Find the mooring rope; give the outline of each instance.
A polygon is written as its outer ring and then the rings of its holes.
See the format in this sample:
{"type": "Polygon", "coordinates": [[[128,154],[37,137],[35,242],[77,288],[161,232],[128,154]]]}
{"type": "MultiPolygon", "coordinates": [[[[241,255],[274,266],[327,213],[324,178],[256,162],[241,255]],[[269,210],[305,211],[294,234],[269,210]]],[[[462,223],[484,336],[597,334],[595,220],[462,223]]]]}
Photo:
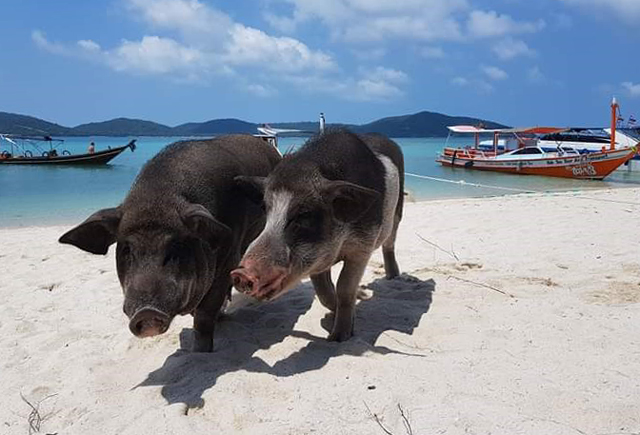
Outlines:
{"type": "MultiPolygon", "coordinates": [[[[564,192],[541,191],[526,189],[513,188],[475,183],[466,182],[465,180],[453,180],[410,173],[405,173],[406,176],[411,176],[416,178],[459,185],[466,186],[491,189],[509,191],[521,193],[534,193],[538,194],[551,193],[555,194],[564,192]]],[[[592,197],[581,195],[583,196],[565,196],[571,198],[596,201],[629,205],[640,206],[640,203],[634,202],[592,197]]]]}
{"type": "Polygon", "coordinates": [[[486,188],[524,193],[542,193],[537,191],[532,190],[528,190],[498,186],[488,185],[477,183],[471,183],[464,180],[453,180],[435,177],[421,175],[417,174],[409,173],[405,173],[405,175],[412,176],[418,178],[441,182],[461,185],[475,187],[486,188]]]}

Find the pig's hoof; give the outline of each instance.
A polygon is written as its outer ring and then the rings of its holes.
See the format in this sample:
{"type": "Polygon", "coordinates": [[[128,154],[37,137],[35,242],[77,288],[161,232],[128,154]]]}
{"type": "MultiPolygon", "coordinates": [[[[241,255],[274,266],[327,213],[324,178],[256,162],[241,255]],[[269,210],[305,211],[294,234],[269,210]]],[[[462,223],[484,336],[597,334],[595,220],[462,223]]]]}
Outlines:
{"type": "Polygon", "coordinates": [[[334,331],[336,330],[332,331],[328,337],[328,341],[339,342],[343,342],[349,340],[352,336],[353,335],[351,331],[334,331]]]}
{"type": "Polygon", "coordinates": [[[192,347],[193,352],[213,352],[213,337],[201,334],[196,331],[194,338],[194,341],[192,347]]]}

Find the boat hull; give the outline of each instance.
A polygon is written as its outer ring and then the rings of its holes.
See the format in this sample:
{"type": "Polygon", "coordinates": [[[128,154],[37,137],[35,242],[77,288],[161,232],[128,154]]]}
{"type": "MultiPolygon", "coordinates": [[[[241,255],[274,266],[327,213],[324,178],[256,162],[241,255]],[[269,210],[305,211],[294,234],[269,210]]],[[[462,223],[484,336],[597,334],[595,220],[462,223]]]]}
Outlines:
{"type": "Polygon", "coordinates": [[[0,159],[0,164],[23,165],[102,165],[106,164],[131,146],[129,145],[96,152],[76,155],[41,156],[33,157],[16,157],[0,159]]]}
{"type": "Polygon", "coordinates": [[[479,170],[518,174],[580,179],[603,179],[620,166],[631,159],[636,155],[636,150],[633,148],[576,155],[525,159],[501,159],[500,157],[488,156],[474,150],[446,148],[436,161],[445,166],[460,167],[479,170]]]}

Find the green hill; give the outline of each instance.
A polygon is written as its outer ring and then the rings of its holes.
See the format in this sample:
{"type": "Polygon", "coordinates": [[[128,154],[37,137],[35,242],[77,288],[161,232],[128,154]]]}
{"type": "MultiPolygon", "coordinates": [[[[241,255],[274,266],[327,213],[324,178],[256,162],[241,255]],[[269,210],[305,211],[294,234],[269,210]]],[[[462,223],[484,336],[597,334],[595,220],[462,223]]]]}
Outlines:
{"type": "Polygon", "coordinates": [[[135,119],[121,118],[117,118],[109,121],[82,124],[71,129],[72,135],[79,136],[174,136],[172,128],[164,125],[149,121],[135,119]]]}
{"type": "Polygon", "coordinates": [[[384,118],[371,123],[352,127],[355,132],[362,133],[380,133],[392,137],[440,137],[447,136],[449,132],[447,126],[464,124],[473,125],[483,124],[487,128],[502,128],[506,126],[494,122],[475,118],[455,116],[450,116],[438,113],[425,111],[410,115],[384,118]]]}
{"type": "Polygon", "coordinates": [[[70,134],[70,129],[66,127],[30,116],[4,112],[0,112],[0,134],[5,134],[30,135],[34,135],[38,136],[43,135],[65,136],[70,134]]]}
{"type": "Polygon", "coordinates": [[[255,124],[236,119],[218,119],[199,123],[188,123],[177,126],[172,129],[172,134],[176,136],[195,136],[229,134],[252,134],[257,132],[257,125],[255,124]]]}
{"type": "MultiPolygon", "coordinates": [[[[236,119],[219,119],[196,123],[188,123],[173,127],[145,120],[122,118],[101,122],[89,123],[70,128],[29,116],[0,112],[0,133],[29,135],[74,136],[211,136],[235,133],[257,133],[258,124],[236,119]]],[[[438,113],[423,111],[416,114],[384,118],[364,125],[328,124],[329,127],[345,127],[359,133],[377,132],[392,137],[442,137],[448,134],[447,126],[461,124],[483,124],[488,128],[500,128],[504,126],[495,122],[468,117],[450,116],[438,113]]],[[[292,122],[270,123],[272,128],[297,129],[308,133],[318,131],[318,122],[310,121],[292,122]]]]}

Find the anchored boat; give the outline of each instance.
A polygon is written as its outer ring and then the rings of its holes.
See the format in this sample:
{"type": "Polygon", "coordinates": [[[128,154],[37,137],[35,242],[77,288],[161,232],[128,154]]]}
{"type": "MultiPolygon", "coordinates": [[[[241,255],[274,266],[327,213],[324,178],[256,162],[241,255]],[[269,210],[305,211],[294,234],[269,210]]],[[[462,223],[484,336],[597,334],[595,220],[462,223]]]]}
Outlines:
{"type": "Polygon", "coordinates": [[[0,134],[0,145],[5,145],[0,153],[0,165],[5,164],[14,164],[23,165],[28,164],[51,165],[102,165],[107,163],[127,149],[135,150],[136,146],[136,139],[132,140],[126,145],[105,150],[92,152],[93,153],[73,154],[66,150],[59,151],[58,147],[65,141],[61,139],[54,139],[49,136],[38,137],[32,136],[6,135],[0,134]]]}
{"type": "Polygon", "coordinates": [[[443,165],[455,167],[519,174],[584,179],[603,179],[616,169],[636,156],[638,143],[633,146],[620,146],[616,141],[616,130],[618,106],[614,98],[612,105],[612,126],[608,144],[600,140],[587,143],[582,139],[580,148],[567,145],[566,141],[550,142],[548,137],[559,137],[570,129],[550,127],[539,127],[504,129],[485,129],[472,126],[452,126],[448,129],[453,133],[472,134],[476,137],[473,147],[458,148],[446,147],[436,160],[443,165]],[[493,134],[493,145],[492,150],[479,140],[481,134],[493,134]]]}

